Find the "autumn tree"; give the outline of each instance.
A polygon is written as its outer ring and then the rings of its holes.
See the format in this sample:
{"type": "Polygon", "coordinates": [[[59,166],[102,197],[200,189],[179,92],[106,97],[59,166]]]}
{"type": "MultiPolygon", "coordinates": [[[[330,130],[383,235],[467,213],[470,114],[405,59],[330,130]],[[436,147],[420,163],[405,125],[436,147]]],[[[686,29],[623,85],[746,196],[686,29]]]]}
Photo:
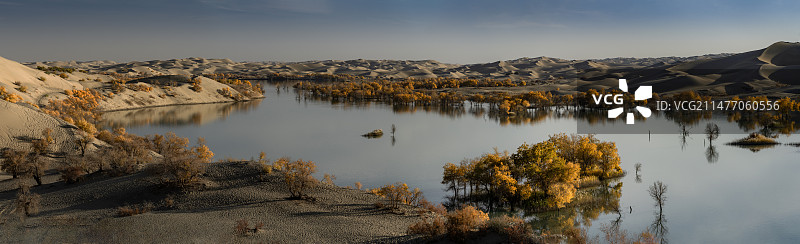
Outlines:
{"type": "MultiPolygon", "coordinates": [[[[316,171],[316,166],[314,162],[310,161],[304,161],[301,159],[291,162],[282,164],[281,171],[292,199],[300,199],[308,197],[307,192],[310,189],[318,185],[318,180],[314,178],[312,174],[316,171]]],[[[276,162],[282,162],[280,159],[276,162]]]]}
{"type": "Polygon", "coordinates": [[[43,130],[42,133],[43,138],[39,139],[33,140],[32,145],[33,150],[25,162],[22,166],[24,172],[32,177],[36,181],[37,185],[41,186],[43,184],[42,179],[44,172],[47,168],[49,162],[47,158],[47,154],[49,153],[49,149],[54,140],[51,135],[52,131],[49,127],[48,129],[43,130]]]}
{"type": "Polygon", "coordinates": [[[601,155],[600,160],[598,164],[601,174],[600,179],[609,178],[613,176],[615,172],[622,172],[620,165],[621,161],[617,149],[615,142],[597,142],[597,149],[601,155]]]}
{"type": "Polygon", "coordinates": [[[12,174],[12,178],[17,178],[21,175],[25,173],[25,166],[29,152],[11,149],[9,148],[3,151],[3,155],[4,159],[0,165],[0,169],[8,173],[12,174]]]}
{"type": "Polygon", "coordinates": [[[101,150],[106,161],[115,174],[129,174],[135,172],[139,166],[143,165],[152,161],[148,144],[150,144],[146,138],[130,134],[128,134],[124,128],[115,128],[113,135],[106,135],[102,136],[111,138],[105,138],[106,142],[110,143],[112,147],[101,150]]]}
{"type": "Polygon", "coordinates": [[[460,167],[452,163],[448,163],[443,167],[444,171],[442,183],[447,185],[447,189],[454,191],[456,200],[458,198],[458,194],[462,180],[463,182],[465,177],[464,170],[460,167]]]}
{"type": "Polygon", "coordinates": [[[511,172],[507,165],[500,165],[498,166],[494,166],[492,170],[491,181],[491,185],[493,186],[495,195],[494,197],[502,201],[508,201],[512,203],[519,201],[517,194],[518,181],[511,176],[511,172]]]}
{"type": "Polygon", "coordinates": [[[93,166],[90,162],[88,157],[86,157],[75,155],[67,155],[61,162],[61,166],[57,169],[61,174],[61,178],[67,183],[72,183],[80,181],[84,175],[94,172],[93,166]]]}
{"type": "Polygon", "coordinates": [[[92,134],[88,133],[83,133],[83,135],[82,135],[74,141],[78,150],[80,151],[80,155],[81,157],[85,157],[86,152],[91,144],[94,140],[94,136],[92,134]]]}
{"type": "Polygon", "coordinates": [[[485,224],[489,219],[488,214],[469,205],[455,211],[448,213],[446,225],[447,233],[450,238],[456,240],[463,240],[467,238],[471,232],[476,231],[485,225],[485,224]]]}
{"type": "Polygon", "coordinates": [[[539,190],[547,192],[551,185],[558,183],[574,183],[577,179],[580,168],[576,165],[568,162],[557,155],[555,145],[549,141],[545,141],[531,146],[524,144],[520,147],[513,157],[516,166],[523,168],[522,172],[525,177],[530,183],[535,185],[539,190]]]}
{"type": "Polygon", "coordinates": [[[410,188],[406,183],[398,182],[395,184],[388,184],[372,192],[377,195],[385,198],[389,201],[391,209],[399,209],[401,204],[417,205],[420,200],[423,199],[422,194],[419,188],[415,188],[411,191],[410,188]]]}
{"type": "Polygon", "coordinates": [[[161,151],[162,158],[161,162],[154,167],[155,173],[162,176],[163,183],[170,183],[180,187],[189,187],[199,179],[200,175],[204,173],[206,165],[211,162],[214,154],[206,145],[203,138],[199,138],[196,146],[188,149],[188,139],[179,137],[170,131],[164,138],[158,150],[161,151]]]}

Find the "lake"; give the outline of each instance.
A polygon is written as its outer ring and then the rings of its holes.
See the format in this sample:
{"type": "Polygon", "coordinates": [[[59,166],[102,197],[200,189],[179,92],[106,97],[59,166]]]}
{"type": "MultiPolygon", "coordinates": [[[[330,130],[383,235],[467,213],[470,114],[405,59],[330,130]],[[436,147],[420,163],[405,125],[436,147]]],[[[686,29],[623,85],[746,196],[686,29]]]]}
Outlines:
{"type": "MultiPolygon", "coordinates": [[[[465,158],[473,158],[497,149],[512,152],[523,143],[537,143],[556,133],[576,133],[578,126],[576,117],[552,112],[532,112],[532,117],[500,119],[483,109],[469,105],[455,109],[399,107],[381,103],[337,103],[304,97],[285,85],[266,86],[266,99],[246,103],[173,106],[107,113],[104,117],[112,123],[127,126],[128,132],[140,135],[161,134],[172,131],[181,136],[193,138],[204,137],[215,154],[215,159],[256,157],[263,150],[272,161],[282,156],[313,161],[317,164],[318,176],[327,173],[336,175],[336,185],[347,186],[359,182],[370,188],[401,181],[420,188],[431,201],[444,201],[448,194],[441,183],[443,165],[448,162],[457,163],[465,158]],[[375,129],[382,129],[386,134],[379,138],[370,139],[360,136],[375,129]],[[397,129],[393,137],[391,131],[393,123],[397,129]]],[[[756,151],[724,145],[743,136],[746,132],[723,118],[712,120],[725,130],[714,143],[714,153],[709,153],[708,142],[702,134],[694,134],[682,139],[678,133],[680,127],[663,116],[653,116],[646,121],[663,127],[674,126],[675,134],[597,134],[598,139],[616,142],[622,162],[621,167],[629,173],[618,181],[623,184],[618,199],[619,214],[601,206],[599,211],[570,219],[588,228],[591,235],[602,234],[599,227],[615,222],[632,237],[658,221],[653,198],[648,195],[647,187],[660,180],[668,186],[663,215],[658,224],[665,230],[665,239],[674,243],[755,243],[794,242],[800,239],[800,190],[800,177],[796,176],[800,169],[800,148],[781,145],[756,151]],[[643,164],[637,181],[634,166],[637,162],[643,164]]],[[[550,212],[545,216],[575,215],[573,210],[550,212]]],[[[798,136],[780,136],[779,142],[799,142],[798,136]]],[[[541,221],[543,215],[536,214],[527,216],[532,222],[541,221]]],[[[707,121],[701,121],[690,128],[704,128],[707,121]]],[[[602,122],[595,126],[609,126],[602,122]]]]}

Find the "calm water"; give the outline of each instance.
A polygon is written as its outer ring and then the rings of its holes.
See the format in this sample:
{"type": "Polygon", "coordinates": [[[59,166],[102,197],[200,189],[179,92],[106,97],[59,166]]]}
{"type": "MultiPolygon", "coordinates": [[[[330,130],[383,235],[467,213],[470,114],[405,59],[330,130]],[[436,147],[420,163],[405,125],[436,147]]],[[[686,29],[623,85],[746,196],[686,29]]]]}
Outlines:
{"type": "MultiPolygon", "coordinates": [[[[494,149],[513,151],[523,142],[534,143],[547,139],[551,133],[576,133],[576,119],[552,115],[517,121],[499,121],[484,113],[469,113],[470,107],[455,111],[423,110],[410,111],[384,104],[364,104],[338,103],[301,99],[293,90],[268,88],[265,100],[248,103],[179,106],[110,113],[105,115],[112,122],[128,126],[128,132],[143,135],[173,131],[179,135],[193,138],[203,136],[216,154],[215,158],[251,158],[263,150],[271,160],[285,156],[317,162],[319,172],[336,175],[335,183],[341,186],[350,185],[358,181],[370,188],[399,181],[421,188],[429,200],[444,201],[446,194],[440,181],[444,164],[478,156],[494,149]],[[387,134],[380,138],[370,139],[359,136],[375,129],[382,129],[387,134]],[[392,124],[397,126],[394,142],[390,133],[392,124]]],[[[656,181],[663,181],[668,187],[662,225],[667,228],[666,239],[674,243],[753,243],[800,242],[800,177],[796,177],[800,169],[800,149],[788,146],[777,146],[756,152],[723,144],[743,136],[734,134],[723,134],[715,141],[716,161],[710,164],[707,142],[702,135],[691,135],[684,145],[677,134],[650,135],[644,134],[628,135],[597,135],[600,140],[616,141],[627,176],[623,178],[619,205],[621,216],[606,209],[575,220],[588,227],[591,235],[598,234],[601,225],[616,221],[633,235],[651,226],[656,219],[654,202],[647,193],[647,187],[656,181]],[[641,163],[640,182],[635,179],[634,163],[641,163]]],[[[800,142],[797,136],[781,136],[779,142],[800,142]]],[[[721,128],[738,128],[724,120],[717,120],[721,128]]],[[[549,215],[567,215],[571,211],[563,210],[549,215]]],[[[647,120],[656,122],[667,119],[657,117],[647,120]]],[[[667,126],[679,127],[673,123],[661,123],[667,126]]],[[[542,215],[528,216],[534,220],[542,215]]]]}

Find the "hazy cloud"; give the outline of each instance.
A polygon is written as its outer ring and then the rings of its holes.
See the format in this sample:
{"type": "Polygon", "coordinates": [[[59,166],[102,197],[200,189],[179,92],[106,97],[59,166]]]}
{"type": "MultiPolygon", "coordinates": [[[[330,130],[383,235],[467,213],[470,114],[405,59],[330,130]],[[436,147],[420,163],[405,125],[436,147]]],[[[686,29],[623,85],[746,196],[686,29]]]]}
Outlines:
{"type": "Polygon", "coordinates": [[[493,22],[481,23],[474,26],[477,28],[500,29],[515,29],[535,27],[558,28],[563,28],[567,26],[561,24],[547,23],[543,23],[530,21],[526,21],[522,21],[508,22],[493,22]]]}
{"type": "Polygon", "coordinates": [[[255,13],[271,11],[286,11],[300,13],[330,13],[331,9],[328,0],[260,0],[200,0],[200,2],[208,6],[218,9],[229,11],[251,13],[255,13]]]}

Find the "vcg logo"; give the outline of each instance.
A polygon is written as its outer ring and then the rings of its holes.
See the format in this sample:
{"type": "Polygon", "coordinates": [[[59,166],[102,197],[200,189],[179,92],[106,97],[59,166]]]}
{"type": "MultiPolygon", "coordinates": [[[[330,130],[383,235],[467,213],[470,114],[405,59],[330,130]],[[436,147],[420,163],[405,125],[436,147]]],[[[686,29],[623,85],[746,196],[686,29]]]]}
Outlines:
{"type": "MultiPolygon", "coordinates": [[[[601,94],[599,95],[593,94],[592,98],[597,106],[602,102],[607,105],[621,105],[618,107],[608,111],[608,118],[616,118],[624,112],[623,101],[623,94],[601,94]]],[[[634,99],[638,101],[650,99],[652,96],[652,86],[641,86],[634,92],[634,99]]],[[[651,116],[651,111],[648,107],[636,106],[636,110],[644,117],[647,118],[651,116]]],[[[619,89],[626,93],[628,92],[627,79],[619,79],[619,89]]],[[[626,124],[634,124],[634,114],[628,111],[626,119],[626,124]]]]}

